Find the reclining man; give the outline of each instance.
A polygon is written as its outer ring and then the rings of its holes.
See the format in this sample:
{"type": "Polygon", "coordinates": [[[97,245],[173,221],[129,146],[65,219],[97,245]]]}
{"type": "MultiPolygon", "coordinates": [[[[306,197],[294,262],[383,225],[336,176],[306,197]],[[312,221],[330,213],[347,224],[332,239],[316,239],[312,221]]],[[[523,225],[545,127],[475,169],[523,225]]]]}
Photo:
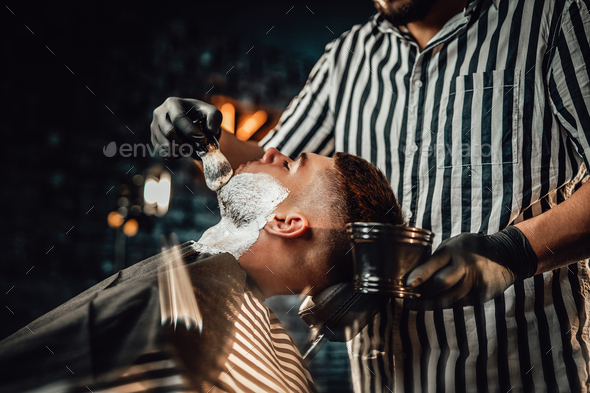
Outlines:
{"type": "Polygon", "coordinates": [[[2,391],[25,391],[50,385],[59,391],[73,391],[77,388],[116,391],[140,391],[156,388],[210,392],[271,391],[301,392],[316,391],[298,351],[276,318],[262,302],[270,296],[298,293],[313,295],[336,283],[351,279],[351,252],[345,224],[352,221],[403,223],[401,210],[385,177],[378,169],[361,158],[345,153],[336,153],[333,158],[303,153],[295,162],[272,147],[262,158],[240,166],[233,177],[218,193],[222,221],[204,233],[201,239],[190,247],[200,260],[187,265],[197,303],[203,315],[202,332],[160,329],[156,271],[161,262],[153,257],[120,272],[37,320],[0,343],[0,366],[9,377],[0,382],[2,391]]]}

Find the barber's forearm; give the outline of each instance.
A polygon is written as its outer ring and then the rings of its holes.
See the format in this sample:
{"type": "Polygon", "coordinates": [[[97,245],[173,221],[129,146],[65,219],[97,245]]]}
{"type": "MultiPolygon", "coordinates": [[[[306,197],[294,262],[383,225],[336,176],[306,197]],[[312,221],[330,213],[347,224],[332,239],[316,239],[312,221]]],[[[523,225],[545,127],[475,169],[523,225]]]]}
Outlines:
{"type": "Polygon", "coordinates": [[[538,268],[536,274],[548,271],[571,264],[573,262],[590,257],[590,182],[586,183],[567,200],[554,208],[538,216],[515,225],[527,238],[538,259],[538,268]]]}
{"type": "MultiPolygon", "coordinates": [[[[234,171],[240,164],[244,164],[249,161],[260,158],[264,155],[264,150],[256,142],[250,141],[242,141],[237,139],[235,135],[223,129],[222,130],[222,134],[219,139],[220,149],[229,161],[234,171]]],[[[199,168],[202,168],[202,162],[195,160],[199,168]]]]}
{"type": "Polygon", "coordinates": [[[235,170],[240,164],[244,164],[251,160],[261,158],[264,154],[263,148],[253,141],[240,141],[234,134],[222,129],[222,134],[219,141],[221,150],[228,159],[235,170]]]}

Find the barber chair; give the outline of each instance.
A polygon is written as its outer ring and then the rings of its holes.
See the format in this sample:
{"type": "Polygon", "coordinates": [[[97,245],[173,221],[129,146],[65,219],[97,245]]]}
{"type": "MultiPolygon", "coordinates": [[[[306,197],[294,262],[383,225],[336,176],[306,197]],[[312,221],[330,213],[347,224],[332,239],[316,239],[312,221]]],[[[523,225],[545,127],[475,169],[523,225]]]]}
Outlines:
{"type": "Polygon", "coordinates": [[[355,222],[347,225],[352,247],[354,267],[353,280],[349,282],[343,282],[328,288],[316,296],[308,296],[300,306],[299,315],[311,327],[312,337],[303,357],[308,364],[327,341],[342,342],[348,341],[358,334],[387,303],[391,297],[404,298],[415,298],[421,295],[405,285],[406,275],[414,268],[426,260],[431,254],[434,234],[427,230],[399,225],[377,223],[355,222]]]}

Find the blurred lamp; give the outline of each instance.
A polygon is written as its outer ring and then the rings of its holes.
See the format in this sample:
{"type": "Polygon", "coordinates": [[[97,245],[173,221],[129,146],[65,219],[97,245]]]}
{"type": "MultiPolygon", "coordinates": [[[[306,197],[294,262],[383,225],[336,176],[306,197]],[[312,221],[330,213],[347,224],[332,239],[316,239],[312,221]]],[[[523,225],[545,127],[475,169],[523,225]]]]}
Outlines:
{"type": "Polygon", "coordinates": [[[222,122],[221,127],[230,132],[235,134],[235,107],[230,103],[226,103],[221,106],[221,111],[223,118],[222,122]]]}
{"type": "Polygon", "coordinates": [[[158,181],[154,178],[150,178],[146,180],[144,187],[144,199],[147,204],[153,204],[157,202],[158,190],[158,181]]]}
{"type": "Polygon", "coordinates": [[[170,200],[171,188],[171,180],[170,176],[167,172],[163,172],[159,180],[153,177],[147,179],[144,186],[144,199],[145,203],[144,208],[144,212],[149,215],[154,214],[161,216],[165,214],[168,210],[170,200]]]}
{"type": "Polygon", "coordinates": [[[135,236],[138,230],[138,224],[137,220],[133,219],[130,219],[125,223],[123,227],[123,231],[126,236],[131,237],[135,236]]]}
{"type": "Polygon", "coordinates": [[[107,218],[108,224],[111,228],[117,228],[119,227],[123,224],[124,220],[123,216],[117,212],[113,211],[114,212],[109,213],[107,218]]]}
{"type": "Polygon", "coordinates": [[[236,137],[241,140],[248,140],[256,131],[262,127],[267,120],[268,116],[266,112],[262,110],[259,110],[252,115],[249,119],[244,122],[242,126],[238,129],[236,133],[236,137]]]}
{"type": "Polygon", "coordinates": [[[163,215],[167,212],[169,204],[171,191],[171,181],[170,176],[167,172],[163,172],[160,178],[158,185],[158,192],[156,200],[157,204],[157,215],[163,215]]]}

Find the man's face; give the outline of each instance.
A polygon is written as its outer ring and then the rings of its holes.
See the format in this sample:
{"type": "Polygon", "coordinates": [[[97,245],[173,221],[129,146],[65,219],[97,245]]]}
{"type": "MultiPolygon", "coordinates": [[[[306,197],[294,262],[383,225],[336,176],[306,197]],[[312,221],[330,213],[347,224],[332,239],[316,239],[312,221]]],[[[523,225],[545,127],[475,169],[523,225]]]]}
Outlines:
{"type": "MultiPolygon", "coordinates": [[[[259,159],[240,166],[234,171],[235,175],[221,191],[227,191],[228,198],[220,198],[221,203],[226,202],[223,211],[235,211],[235,216],[241,215],[243,210],[252,210],[261,198],[272,199],[272,190],[278,186],[289,190],[289,198],[293,196],[295,201],[285,200],[286,205],[281,204],[273,214],[280,210],[278,219],[267,221],[272,224],[256,227],[260,229],[264,228],[260,250],[276,249],[284,256],[273,261],[269,268],[265,263],[265,258],[257,258],[258,253],[257,244],[252,243],[252,254],[248,253],[239,260],[242,267],[255,281],[267,297],[282,293],[286,288],[296,288],[301,291],[306,285],[319,290],[324,284],[328,267],[314,255],[313,260],[308,260],[306,256],[319,250],[322,230],[325,230],[327,209],[321,207],[329,199],[322,191],[326,177],[321,175],[324,171],[335,170],[335,159],[304,152],[295,161],[280,153],[277,149],[271,148],[259,159]],[[304,219],[288,220],[293,224],[286,224],[286,212],[294,212],[290,217],[300,214],[304,219]],[[243,176],[247,182],[241,187],[235,187],[233,181],[240,181],[243,176]],[[305,252],[287,252],[303,245],[307,246],[305,252]],[[323,281],[314,281],[310,284],[310,276],[323,281]],[[300,241],[284,242],[287,238],[300,241]],[[312,232],[306,231],[309,227],[313,228],[312,232]],[[281,233],[286,235],[274,236],[281,233]],[[315,234],[310,238],[309,233],[315,234]]],[[[259,238],[255,236],[254,241],[259,242],[259,238]]]]}
{"type": "Polygon", "coordinates": [[[430,11],[436,0],[374,0],[375,6],[382,15],[395,26],[406,25],[406,24],[424,19],[430,11]]]}
{"type": "Polygon", "coordinates": [[[261,159],[249,162],[241,165],[236,169],[235,174],[246,173],[266,173],[272,176],[282,185],[294,193],[305,192],[317,177],[320,172],[335,168],[334,159],[311,153],[302,153],[296,161],[292,160],[288,157],[282,154],[276,148],[270,148],[261,159]]]}

